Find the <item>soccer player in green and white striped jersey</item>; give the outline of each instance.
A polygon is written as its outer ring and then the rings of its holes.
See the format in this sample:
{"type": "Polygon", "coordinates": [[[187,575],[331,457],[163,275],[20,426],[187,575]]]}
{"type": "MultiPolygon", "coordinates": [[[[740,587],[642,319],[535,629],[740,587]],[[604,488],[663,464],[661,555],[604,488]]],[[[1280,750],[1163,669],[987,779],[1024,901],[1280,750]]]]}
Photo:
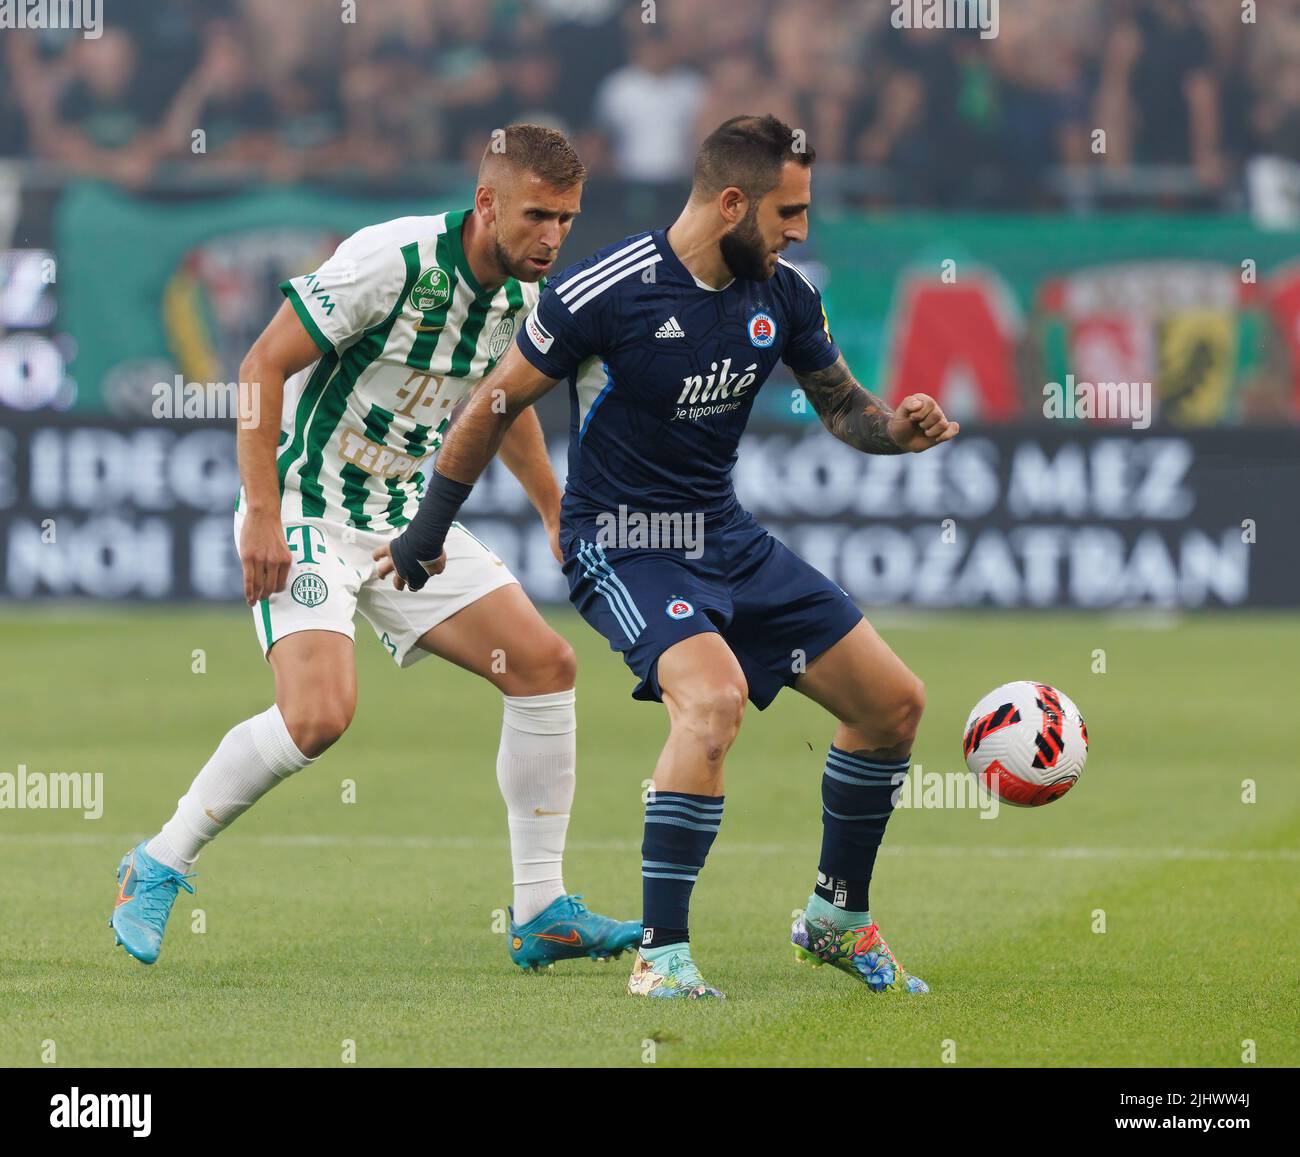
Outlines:
{"type": "MultiPolygon", "coordinates": [[[[564,891],[561,864],[575,780],[574,656],[571,647],[546,624],[501,560],[459,524],[447,538],[447,572],[420,592],[399,594],[377,576],[373,555],[412,518],[453,409],[497,363],[536,297],[579,208],[585,169],[563,135],[538,125],[515,125],[500,132],[484,154],[473,209],[398,219],[357,231],[318,270],[282,284],[286,299],[241,366],[241,381],[257,384],[263,414],[281,413],[237,435],[242,486],[235,513],[235,533],[257,635],[276,678],[275,704],[229,731],[158,834],[123,856],[112,926],[128,953],[147,964],[157,959],[170,909],[201,849],[271,788],[320,756],[349,726],[355,707],[354,618],[360,612],[401,667],[435,654],[492,682],[504,696],[504,717],[496,770],[507,806],[515,884],[509,955],[523,968],[571,956],[611,956],[640,941],[640,924],[600,917],[564,891]]],[[[559,493],[536,415],[530,411],[501,446],[501,457],[523,486],[547,528],[558,561],[559,493]]]]}

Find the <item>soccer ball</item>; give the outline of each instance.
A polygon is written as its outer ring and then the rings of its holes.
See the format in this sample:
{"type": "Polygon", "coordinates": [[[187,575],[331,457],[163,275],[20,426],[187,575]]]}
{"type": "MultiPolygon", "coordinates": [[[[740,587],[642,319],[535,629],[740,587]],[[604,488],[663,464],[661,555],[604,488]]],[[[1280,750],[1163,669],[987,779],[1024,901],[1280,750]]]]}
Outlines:
{"type": "Polygon", "coordinates": [[[1000,686],[981,699],[971,712],[964,731],[963,750],[970,771],[1004,802],[1017,806],[1041,806],[1060,798],[1079,780],[1086,760],[1088,744],[1087,727],[1076,705],[1058,690],[1044,683],[1021,681],[1000,686]]]}

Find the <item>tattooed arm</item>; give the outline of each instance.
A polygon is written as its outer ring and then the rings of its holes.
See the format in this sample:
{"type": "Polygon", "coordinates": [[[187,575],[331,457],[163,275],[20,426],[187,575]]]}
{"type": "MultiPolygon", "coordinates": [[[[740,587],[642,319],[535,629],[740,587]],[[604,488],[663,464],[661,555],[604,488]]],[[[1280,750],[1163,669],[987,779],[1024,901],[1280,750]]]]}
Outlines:
{"type": "Polygon", "coordinates": [[[959,423],[947,420],[935,400],[924,394],[908,395],[896,411],[858,383],[841,355],[830,367],[814,372],[795,372],[795,376],[825,426],[837,439],[865,453],[890,454],[920,451],[949,440],[959,432],[959,423]]]}

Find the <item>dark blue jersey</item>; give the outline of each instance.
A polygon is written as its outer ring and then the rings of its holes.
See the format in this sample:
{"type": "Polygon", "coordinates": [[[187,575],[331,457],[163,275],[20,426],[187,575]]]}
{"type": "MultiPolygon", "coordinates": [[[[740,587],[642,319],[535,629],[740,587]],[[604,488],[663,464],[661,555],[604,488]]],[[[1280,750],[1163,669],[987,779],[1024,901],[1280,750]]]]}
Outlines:
{"type": "Polygon", "coordinates": [[[564,270],[548,285],[516,338],[520,351],[544,375],[568,381],[571,400],[571,433],[563,518],[570,527],[626,505],[629,511],[703,513],[708,519],[723,516],[736,505],[731,476],[739,442],[757,393],[780,359],[795,371],[821,370],[838,359],[817,289],[793,266],[781,259],[773,278],[763,281],[736,279],[718,291],[699,285],[658,230],[627,238],[564,270]]]}

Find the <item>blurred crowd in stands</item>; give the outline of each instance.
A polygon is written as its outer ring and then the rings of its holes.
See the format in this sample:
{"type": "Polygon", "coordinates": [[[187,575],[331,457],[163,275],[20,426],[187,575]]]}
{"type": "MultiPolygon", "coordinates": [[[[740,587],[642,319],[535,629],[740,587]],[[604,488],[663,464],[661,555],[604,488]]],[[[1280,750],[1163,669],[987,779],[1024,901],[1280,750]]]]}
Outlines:
{"type": "Polygon", "coordinates": [[[476,163],[492,129],[519,119],[548,122],[569,132],[593,173],[654,185],[687,179],[694,146],[712,127],[737,112],[771,111],[806,131],[821,160],[884,178],[885,198],[916,205],[1030,206],[1052,202],[1050,175],[1066,167],[1178,166],[1206,197],[1220,201],[1241,185],[1244,162],[1260,154],[1300,161],[1300,0],[1261,1],[1253,24],[1238,0],[1002,0],[995,39],[971,31],[894,28],[890,0],[354,0],[319,0],[105,0],[103,35],[91,40],[76,32],[0,31],[0,157],[42,159],[62,171],[137,187],[182,168],[226,178],[274,181],[348,180],[390,184],[430,163],[476,163]],[[1106,130],[1104,155],[1095,150],[1097,128],[1106,130]]]}

